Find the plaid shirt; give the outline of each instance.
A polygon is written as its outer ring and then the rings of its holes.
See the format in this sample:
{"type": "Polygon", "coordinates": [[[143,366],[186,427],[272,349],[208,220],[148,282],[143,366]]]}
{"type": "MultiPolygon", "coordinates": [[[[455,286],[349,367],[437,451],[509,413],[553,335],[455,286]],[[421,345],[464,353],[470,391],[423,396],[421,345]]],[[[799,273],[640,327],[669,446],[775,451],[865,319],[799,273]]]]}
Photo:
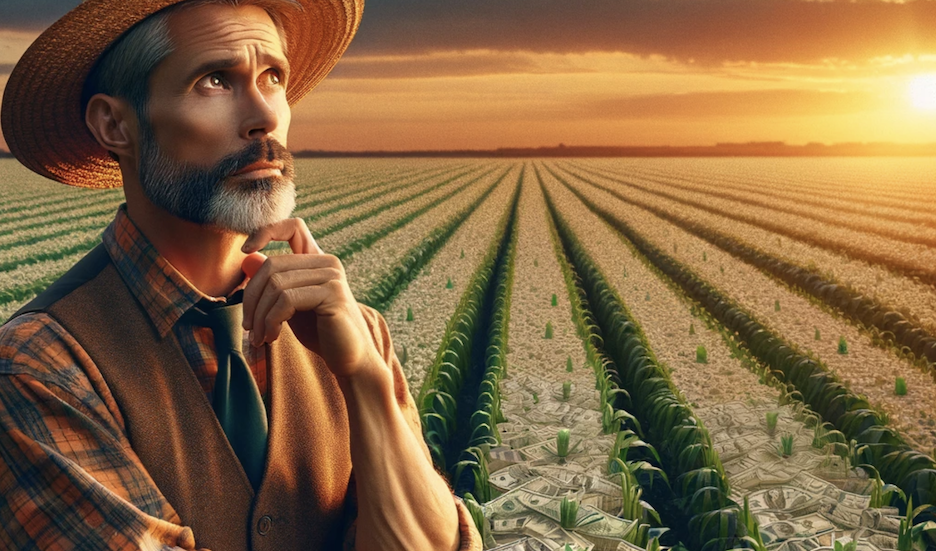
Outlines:
{"type": "MultiPolygon", "coordinates": [[[[0,549],[195,549],[197,535],[181,524],[181,519],[160,492],[131,447],[121,413],[97,367],[71,335],[46,313],[30,313],[17,317],[0,328],[0,549]]],[[[162,257],[134,225],[122,207],[103,235],[103,243],[122,279],[162,336],[172,330],[210,402],[218,363],[210,329],[177,322],[188,309],[207,296],[196,289],[162,257]]],[[[250,346],[245,337],[244,353],[263,396],[267,393],[266,349],[250,346]]],[[[462,550],[481,550],[481,541],[464,504],[457,499],[462,550]]],[[[353,530],[349,532],[347,547],[353,539],[353,530]]]]}

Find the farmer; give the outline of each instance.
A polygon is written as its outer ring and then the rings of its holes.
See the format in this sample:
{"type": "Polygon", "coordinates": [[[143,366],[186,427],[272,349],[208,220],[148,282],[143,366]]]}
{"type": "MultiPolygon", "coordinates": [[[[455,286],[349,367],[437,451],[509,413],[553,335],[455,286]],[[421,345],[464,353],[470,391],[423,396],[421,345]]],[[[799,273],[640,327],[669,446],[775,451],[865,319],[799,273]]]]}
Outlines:
{"type": "Polygon", "coordinates": [[[381,314],[354,301],[339,259],[322,251],[301,219],[289,218],[295,203],[292,160],[286,149],[291,107],[324,78],[346,48],[360,21],[363,0],[87,0],[42,34],[19,61],[9,79],[2,102],[2,130],[13,154],[32,171],[69,185],[99,189],[123,185],[126,197],[98,247],[0,328],[0,549],[18,549],[411,550],[482,549],[467,510],[432,466],[416,410],[381,314]],[[256,252],[272,241],[288,241],[293,253],[264,259],[256,252]]]}

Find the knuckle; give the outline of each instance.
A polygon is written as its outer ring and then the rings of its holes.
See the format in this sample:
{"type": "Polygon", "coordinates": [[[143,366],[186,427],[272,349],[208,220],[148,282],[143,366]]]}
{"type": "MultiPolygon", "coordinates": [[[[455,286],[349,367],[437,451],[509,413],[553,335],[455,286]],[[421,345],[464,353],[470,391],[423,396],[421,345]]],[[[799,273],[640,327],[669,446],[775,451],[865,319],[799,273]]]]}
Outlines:
{"type": "Polygon", "coordinates": [[[268,284],[269,288],[273,291],[277,293],[284,292],[286,284],[284,276],[280,273],[274,273],[269,277],[268,284]]]}
{"type": "Polygon", "coordinates": [[[326,275],[329,281],[333,281],[341,278],[343,274],[342,269],[331,267],[333,268],[326,268],[326,275]]]}

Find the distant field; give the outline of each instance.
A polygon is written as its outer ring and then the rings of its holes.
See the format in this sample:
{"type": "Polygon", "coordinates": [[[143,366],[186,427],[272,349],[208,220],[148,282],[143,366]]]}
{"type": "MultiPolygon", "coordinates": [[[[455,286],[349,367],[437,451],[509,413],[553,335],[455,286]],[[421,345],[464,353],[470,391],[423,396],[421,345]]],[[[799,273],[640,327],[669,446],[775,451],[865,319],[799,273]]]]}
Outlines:
{"type": "MultiPolygon", "coordinates": [[[[297,162],[297,209],[324,250],[342,257],[354,295],[385,315],[412,393],[420,404],[425,440],[458,494],[472,493],[484,517],[487,547],[532,538],[514,549],[645,549],[656,536],[665,547],[681,543],[690,549],[814,549],[857,540],[859,549],[896,549],[905,500],[879,483],[895,484],[917,505],[932,504],[915,521],[936,520],[936,182],[936,158],[632,159],[302,159],[297,162]]],[[[6,318],[90,250],[122,201],[122,192],[72,189],[34,176],[12,160],[0,158],[0,317],[6,318]]]]}

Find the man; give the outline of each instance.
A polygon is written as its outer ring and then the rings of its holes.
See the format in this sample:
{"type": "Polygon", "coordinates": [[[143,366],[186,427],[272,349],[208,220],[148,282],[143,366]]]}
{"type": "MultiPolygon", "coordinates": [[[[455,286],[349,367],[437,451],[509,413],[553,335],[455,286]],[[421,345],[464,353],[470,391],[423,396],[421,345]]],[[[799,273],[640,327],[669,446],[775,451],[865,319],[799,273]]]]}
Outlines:
{"type": "Polygon", "coordinates": [[[2,105],[3,132],[12,151],[28,168],[64,183],[88,187],[124,186],[126,198],[99,247],[0,329],[0,549],[168,549],[425,550],[482,549],[466,509],[432,467],[415,408],[381,314],[353,300],[339,259],[321,251],[301,219],[287,219],[294,206],[291,159],[286,148],[291,106],[322,79],[345,49],[360,22],[362,0],[87,0],[40,36],[11,73],[2,105]],[[294,254],[265,259],[257,251],[274,240],[288,241],[294,254]]]}

